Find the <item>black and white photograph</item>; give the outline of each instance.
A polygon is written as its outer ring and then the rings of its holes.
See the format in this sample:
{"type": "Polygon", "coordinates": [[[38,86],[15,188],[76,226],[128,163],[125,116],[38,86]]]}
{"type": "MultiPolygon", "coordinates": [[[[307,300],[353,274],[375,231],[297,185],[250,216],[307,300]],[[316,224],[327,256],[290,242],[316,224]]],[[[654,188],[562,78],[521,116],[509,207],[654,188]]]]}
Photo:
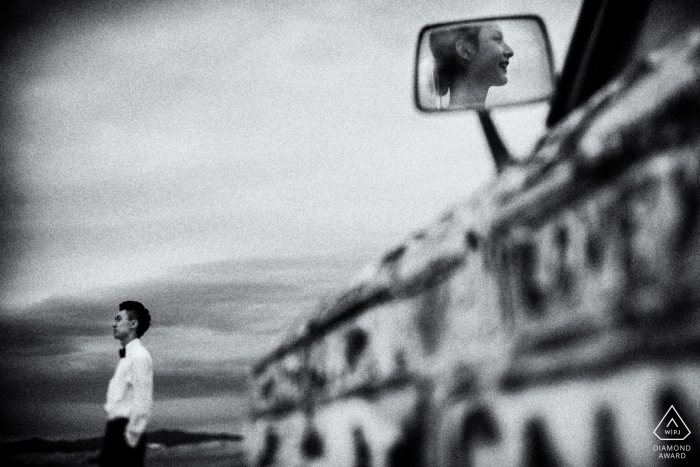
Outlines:
{"type": "Polygon", "coordinates": [[[692,467],[700,465],[700,3],[696,0],[267,0],[8,0],[0,5],[0,464],[9,467],[692,467]]]}

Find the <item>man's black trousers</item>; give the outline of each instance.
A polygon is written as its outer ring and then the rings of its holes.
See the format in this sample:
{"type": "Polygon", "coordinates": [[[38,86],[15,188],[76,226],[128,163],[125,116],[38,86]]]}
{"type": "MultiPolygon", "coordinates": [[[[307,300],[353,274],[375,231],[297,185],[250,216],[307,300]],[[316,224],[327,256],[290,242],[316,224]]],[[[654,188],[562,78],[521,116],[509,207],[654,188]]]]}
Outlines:
{"type": "Polygon", "coordinates": [[[106,429],[102,451],[99,457],[99,465],[102,467],[143,467],[144,463],[146,442],[145,441],[145,434],[143,434],[136,447],[132,448],[126,443],[125,436],[125,429],[129,419],[123,418],[120,418],[108,421],[106,429]]]}

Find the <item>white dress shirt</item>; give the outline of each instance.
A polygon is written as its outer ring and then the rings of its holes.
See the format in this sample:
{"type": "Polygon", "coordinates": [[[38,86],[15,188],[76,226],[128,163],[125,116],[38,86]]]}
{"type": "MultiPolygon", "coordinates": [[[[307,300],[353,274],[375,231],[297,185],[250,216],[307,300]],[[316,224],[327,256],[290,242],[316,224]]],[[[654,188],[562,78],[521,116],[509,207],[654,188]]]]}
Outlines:
{"type": "Polygon", "coordinates": [[[126,345],[126,356],[120,359],[114,374],[108,386],[106,402],[104,406],[109,421],[118,418],[125,418],[129,420],[126,428],[125,437],[128,446],[135,447],[144,431],[151,416],[153,401],[153,371],[151,355],[138,338],[133,340],[126,345]]]}

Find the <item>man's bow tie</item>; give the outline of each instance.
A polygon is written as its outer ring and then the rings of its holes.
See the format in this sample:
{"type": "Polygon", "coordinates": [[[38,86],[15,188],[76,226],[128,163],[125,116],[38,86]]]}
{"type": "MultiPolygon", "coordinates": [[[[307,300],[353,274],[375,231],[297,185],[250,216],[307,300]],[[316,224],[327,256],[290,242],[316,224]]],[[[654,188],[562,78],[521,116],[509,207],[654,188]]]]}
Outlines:
{"type": "Polygon", "coordinates": [[[126,354],[126,350],[125,348],[121,348],[120,350],[119,348],[119,354],[120,358],[125,358],[126,354]]]}

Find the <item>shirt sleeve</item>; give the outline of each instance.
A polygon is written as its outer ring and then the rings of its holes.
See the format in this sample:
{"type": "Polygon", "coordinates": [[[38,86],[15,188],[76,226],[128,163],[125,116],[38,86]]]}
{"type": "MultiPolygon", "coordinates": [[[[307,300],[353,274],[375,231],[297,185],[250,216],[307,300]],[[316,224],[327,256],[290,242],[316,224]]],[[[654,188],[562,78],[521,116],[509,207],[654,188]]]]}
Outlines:
{"type": "Polygon", "coordinates": [[[140,356],[133,361],[131,382],[133,389],[134,402],[125,432],[125,439],[128,445],[132,447],[136,447],[150,419],[153,402],[153,375],[152,362],[150,358],[146,356],[140,356]]]}

